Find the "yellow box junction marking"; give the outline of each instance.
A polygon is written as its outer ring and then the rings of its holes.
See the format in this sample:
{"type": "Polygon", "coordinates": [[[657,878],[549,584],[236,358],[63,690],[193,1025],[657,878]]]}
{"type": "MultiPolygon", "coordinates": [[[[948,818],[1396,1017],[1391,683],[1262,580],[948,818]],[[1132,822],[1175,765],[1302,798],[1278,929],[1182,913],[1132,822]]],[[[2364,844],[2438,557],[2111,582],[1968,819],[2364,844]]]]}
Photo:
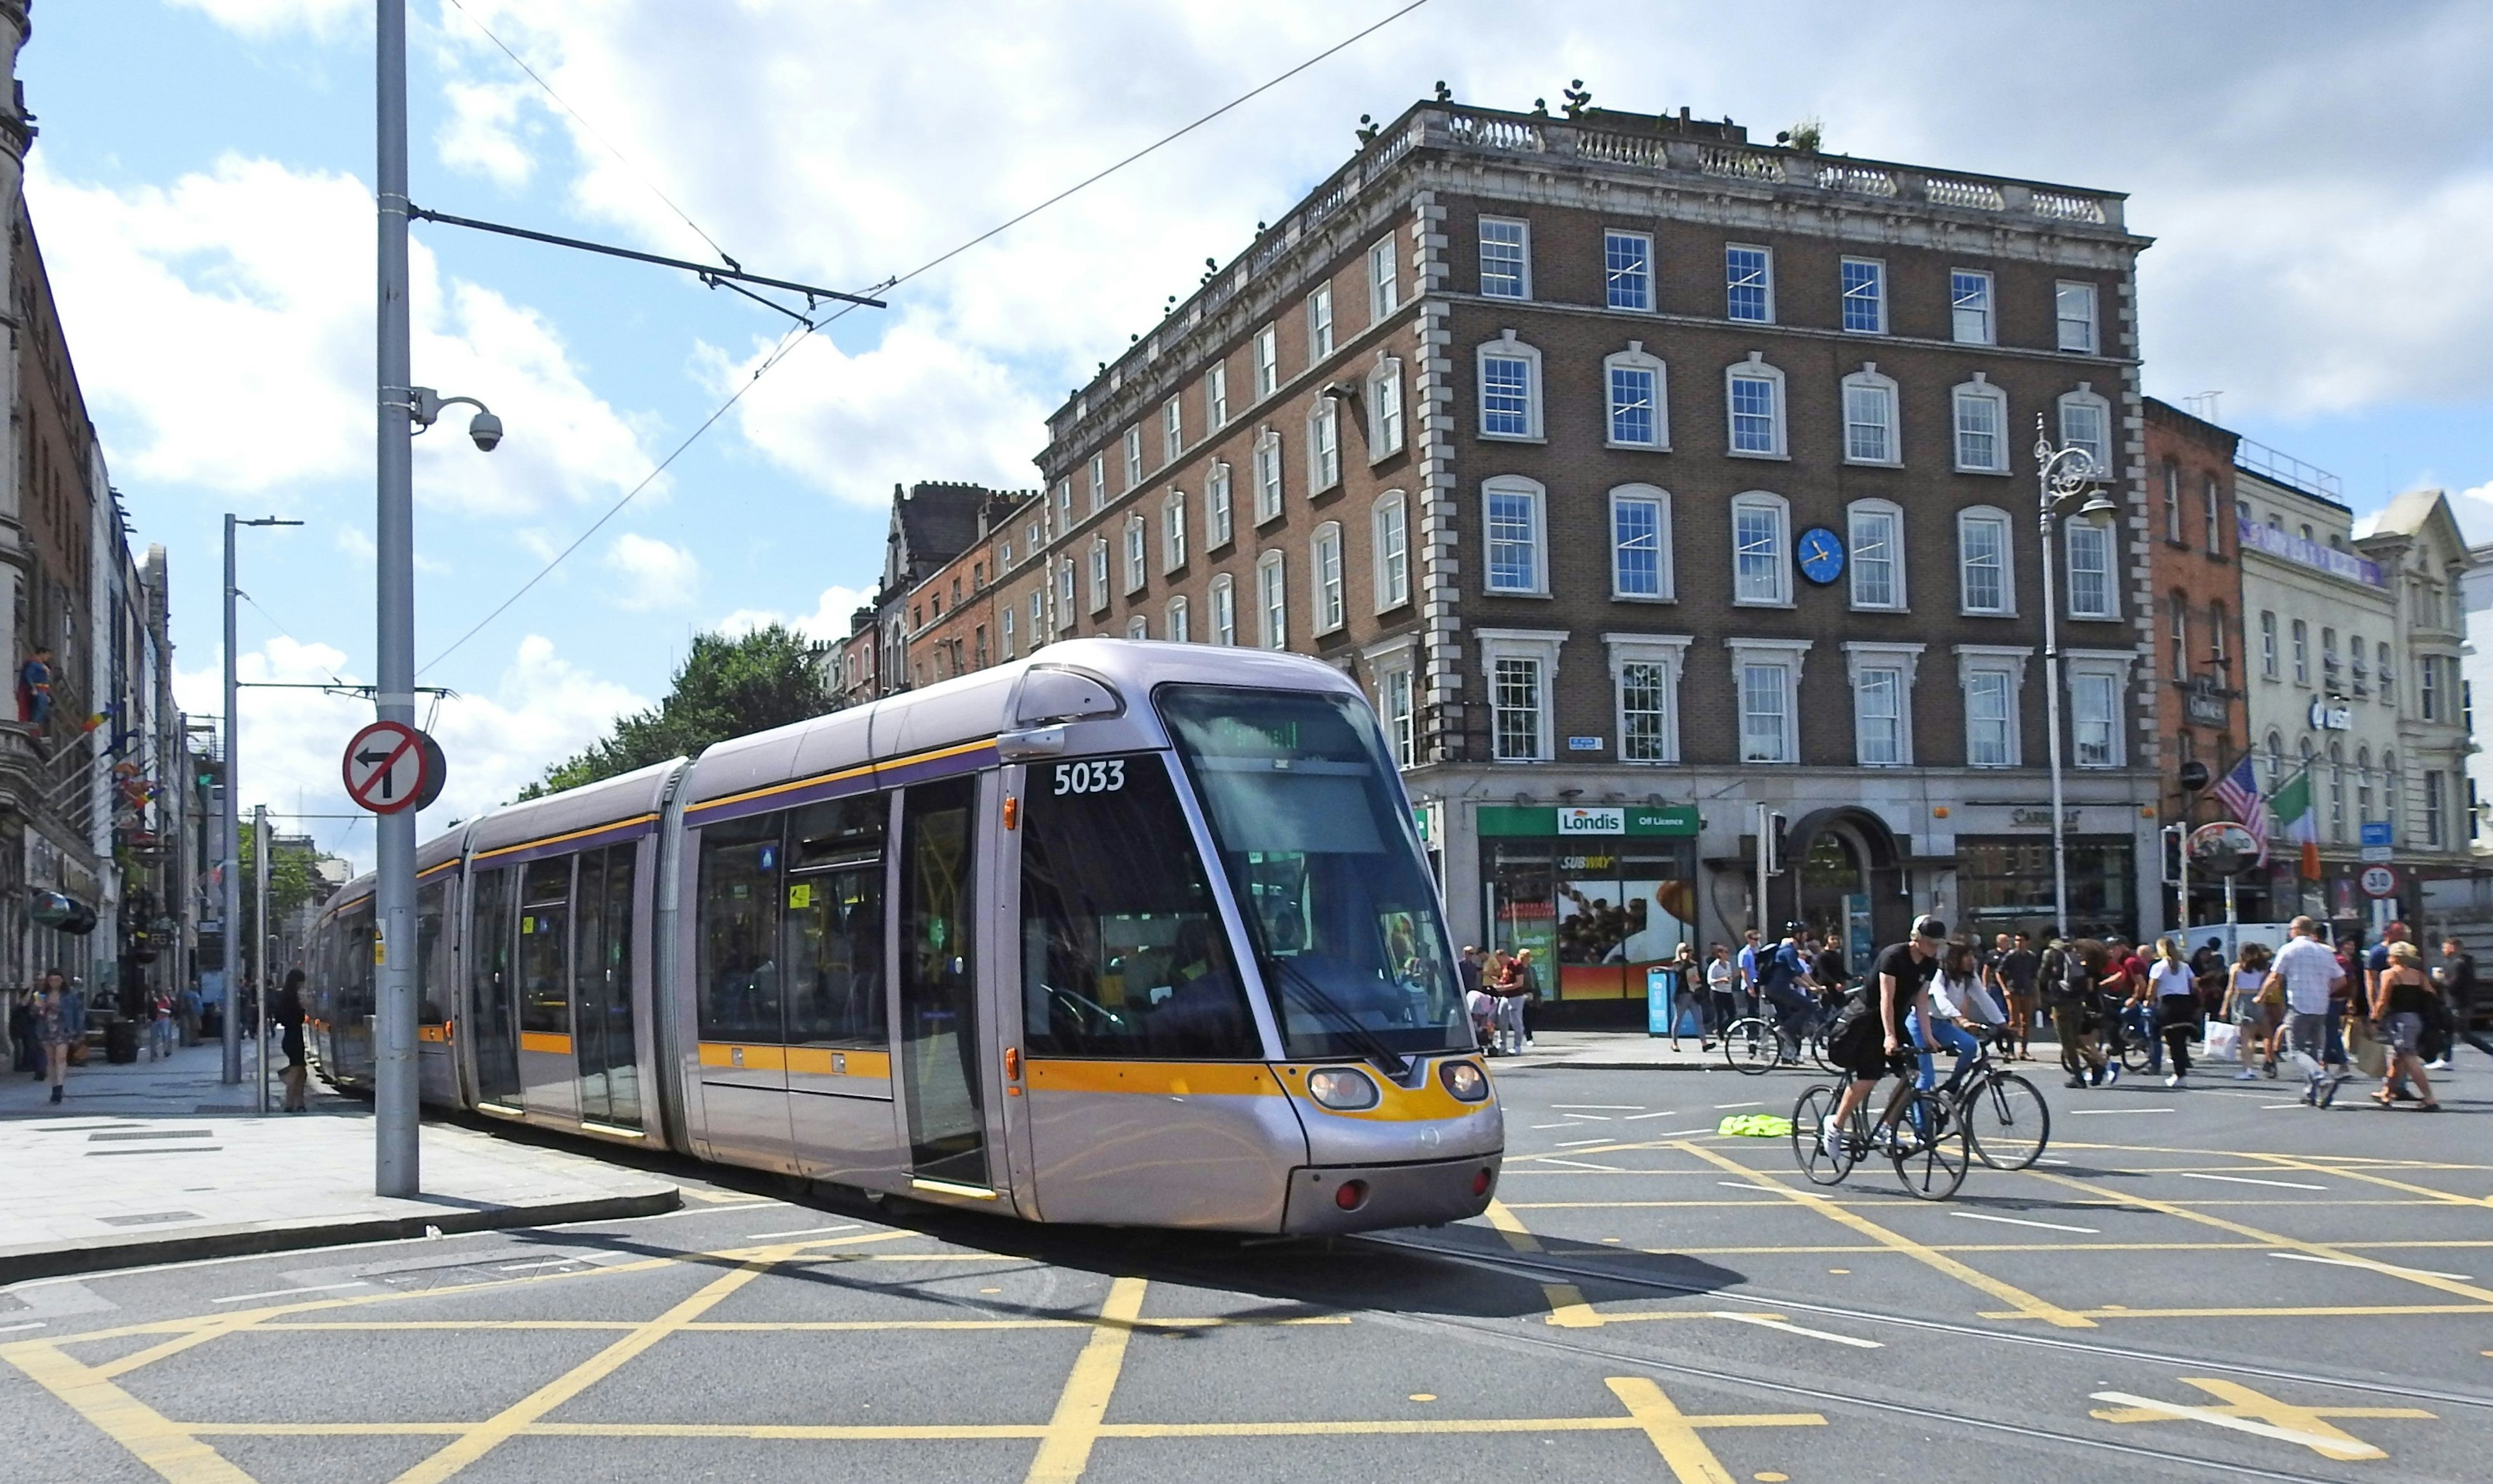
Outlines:
{"type": "Polygon", "coordinates": [[[2050,1302],[1973,1268],[1928,1246],[1879,1225],[1831,1201],[1812,1200],[1723,1155],[1683,1140],[1672,1145],[1780,1195],[1791,1204],[1817,1212],[1894,1251],[1907,1255],[1993,1297],[2010,1304],[2022,1318],[2040,1319],[2057,1327],[2096,1327],[2092,1319],[2050,1302]]]}
{"type": "Polygon", "coordinates": [[[2218,1400],[2218,1405],[2178,1404],[2117,1391],[2093,1392],[2092,1400],[2122,1404],[2115,1409],[2091,1410],[2090,1415],[2105,1422],[2129,1423],[2190,1420],[2254,1436],[2298,1444],[2330,1458],[2351,1461],[2388,1458],[2385,1451],[2332,1425],[2328,1418],[2383,1418],[2434,1419],[2435,1413],[2412,1408],[2325,1408],[2294,1405],[2228,1380],[2185,1377],[2180,1380],[2218,1400]]]}
{"type": "MultiPolygon", "coordinates": [[[[1577,1286],[1563,1283],[1542,1284],[1543,1292],[1550,1310],[1547,1322],[1566,1327],[1596,1327],[1604,1321],[1589,1305],[1577,1286]]],[[[1504,1203],[1493,1199],[1484,1214],[1514,1252],[1539,1255],[1545,1251],[1540,1242],[1504,1203]]]]}
{"type": "Polygon", "coordinates": [[[1086,1469],[1125,1358],[1134,1321],[1138,1319],[1147,1289],[1145,1279],[1122,1276],[1113,1282],[1095,1327],[1064,1387],[1027,1478],[1031,1484],[1073,1484],[1086,1469]]]}

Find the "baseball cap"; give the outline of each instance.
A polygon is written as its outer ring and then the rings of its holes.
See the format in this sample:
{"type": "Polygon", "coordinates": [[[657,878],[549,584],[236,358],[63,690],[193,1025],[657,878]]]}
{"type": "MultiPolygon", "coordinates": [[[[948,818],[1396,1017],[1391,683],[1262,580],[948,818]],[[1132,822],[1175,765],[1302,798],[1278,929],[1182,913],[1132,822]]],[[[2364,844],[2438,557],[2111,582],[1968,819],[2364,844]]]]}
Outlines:
{"type": "Polygon", "coordinates": [[[1784,925],[1784,931],[1787,935],[1799,935],[1807,931],[1805,924],[1796,921],[1787,921],[1784,925]]]}
{"type": "Polygon", "coordinates": [[[1934,915],[1926,914],[1917,918],[1912,925],[1911,932],[1913,937],[1936,941],[1945,940],[1946,928],[1943,922],[1934,915]]]}

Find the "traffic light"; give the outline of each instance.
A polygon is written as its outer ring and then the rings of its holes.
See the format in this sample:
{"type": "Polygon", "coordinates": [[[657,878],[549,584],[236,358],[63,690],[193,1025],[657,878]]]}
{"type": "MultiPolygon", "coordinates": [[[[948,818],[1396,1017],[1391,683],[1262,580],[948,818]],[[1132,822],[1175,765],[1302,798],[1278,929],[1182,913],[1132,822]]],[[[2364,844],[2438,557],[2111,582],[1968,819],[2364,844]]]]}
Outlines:
{"type": "Polygon", "coordinates": [[[1785,849],[1787,817],[1782,813],[1771,812],[1767,815],[1765,838],[1761,843],[1768,875],[1780,876],[1786,870],[1785,849]]]}

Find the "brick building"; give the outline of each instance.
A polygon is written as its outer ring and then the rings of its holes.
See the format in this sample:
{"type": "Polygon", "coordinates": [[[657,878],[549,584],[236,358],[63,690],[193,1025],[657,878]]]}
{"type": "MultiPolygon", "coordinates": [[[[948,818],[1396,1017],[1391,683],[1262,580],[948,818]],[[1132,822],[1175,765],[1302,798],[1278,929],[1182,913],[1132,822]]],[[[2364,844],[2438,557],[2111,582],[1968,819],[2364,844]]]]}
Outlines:
{"type": "Polygon", "coordinates": [[[894,490],[884,572],[873,603],[853,615],[851,635],[829,650],[830,686],[843,704],[855,704],[993,664],[991,587],[997,571],[997,547],[1011,517],[1034,499],[1030,492],[1000,491],[967,483],[923,482],[894,490]]]}
{"type": "Polygon", "coordinates": [[[1788,858],[1764,915],[1848,927],[1857,945],[1891,939],[1924,907],[1982,928],[2048,925],[2052,898],[2032,430],[2093,449],[2124,519],[2059,528],[2073,927],[2134,933],[2154,882],[2156,706],[2141,658],[2152,610],[2133,304],[2135,253],[2117,195],[1756,146],[1732,124],[1595,111],[1570,120],[1435,104],[1412,107],[1050,419],[1042,541],[1006,563],[999,599],[1043,638],[1081,633],[1292,647],[1343,666],[1375,700],[1438,855],[1457,934],[1562,960],[1565,999],[1639,999],[1639,963],[1751,922],[1756,804],[1786,816],[1788,858]]]}
{"type": "MultiPolygon", "coordinates": [[[[2154,399],[2145,399],[2145,444],[2148,495],[2148,583],[2156,608],[2152,672],[2157,734],[2172,742],[2172,754],[2161,773],[2159,810],[2167,825],[2195,826],[2230,816],[2208,787],[2185,788],[2180,770],[2195,760],[2213,780],[2232,770],[2251,745],[2243,662],[2242,570],[2238,548],[2235,480],[2238,434],[2154,399]]],[[[2222,882],[2194,882],[2191,922],[2222,919],[2222,882]]],[[[2174,902],[2151,921],[2172,924],[2174,902]]]]}

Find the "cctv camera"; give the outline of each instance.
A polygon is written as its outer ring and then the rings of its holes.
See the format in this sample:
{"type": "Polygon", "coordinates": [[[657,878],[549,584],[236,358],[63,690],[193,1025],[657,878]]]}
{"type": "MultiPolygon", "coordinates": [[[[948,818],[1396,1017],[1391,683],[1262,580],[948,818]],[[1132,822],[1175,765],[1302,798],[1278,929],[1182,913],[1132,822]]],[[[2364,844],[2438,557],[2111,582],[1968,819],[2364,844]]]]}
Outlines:
{"type": "Polygon", "coordinates": [[[480,451],[491,452],[497,446],[503,435],[502,422],[490,411],[481,411],[470,421],[469,435],[480,451]]]}

